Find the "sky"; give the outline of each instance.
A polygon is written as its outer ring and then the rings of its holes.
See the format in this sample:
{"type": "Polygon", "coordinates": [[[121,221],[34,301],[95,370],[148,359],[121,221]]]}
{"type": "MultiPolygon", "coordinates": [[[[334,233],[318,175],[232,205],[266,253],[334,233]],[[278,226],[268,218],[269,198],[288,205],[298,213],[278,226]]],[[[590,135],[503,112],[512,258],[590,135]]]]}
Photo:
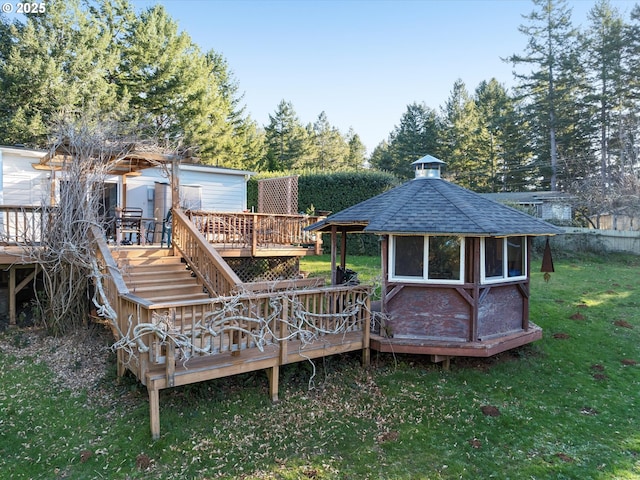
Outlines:
{"type": "MultiPolygon", "coordinates": [[[[457,79],[461,79],[471,94],[482,80],[495,78],[507,88],[513,85],[513,66],[501,60],[515,53],[524,53],[527,39],[517,28],[525,22],[522,16],[534,10],[532,0],[163,0],[131,0],[138,11],[157,3],[164,5],[169,14],[203,51],[214,50],[224,56],[239,85],[247,112],[262,127],[266,126],[282,100],[290,102],[303,125],[315,122],[323,110],[330,124],[346,134],[351,127],[360,137],[369,153],[393,131],[410,104],[423,101],[428,107],[438,110],[445,104],[457,79]]],[[[587,13],[597,0],[569,0],[574,26],[587,26],[587,13]]],[[[626,19],[636,0],[610,0],[626,19]]]]}

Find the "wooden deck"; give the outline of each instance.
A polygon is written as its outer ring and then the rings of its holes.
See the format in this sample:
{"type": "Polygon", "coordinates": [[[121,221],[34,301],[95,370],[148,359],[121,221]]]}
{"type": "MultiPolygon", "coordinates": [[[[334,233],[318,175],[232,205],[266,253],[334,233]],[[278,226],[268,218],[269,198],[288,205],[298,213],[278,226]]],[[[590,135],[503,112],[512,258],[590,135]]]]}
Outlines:
{"type": "MultiPolygon", "coordinates": [[[[306,289],[295,281],[243,284],[194,222],[178,210],[174,215],[173,249],[186,263],[202,287],[212,297],[187,300],[144,299],[129,289],[126,279],[103,238],[96,238],[97,255],[104,272],[103,287],[117,315],[117,322],[113,324],[119,376],[129,369],[147,388],[149,395],[151,432],[154,439],[160,436],[159,390],[246,372],[265,369],[268,375],[271,399],[277,399],[279,366],[286,364],[361,349],[364,363],[369,361],[370,289],[367,285],[316,287],[305,281],[306,289]]],[[[150,253],[143,253],[143,263],[151,263],[150,253]]]]}
{"type": "Polygon", "coordinates": [[[195,211],[187,211],[186,215],[206,240],[224,257],[266,257],[318,255],[322,253],[322,235],[305,231],[306,227],[318,221],[322,217],[303,215],[285,215],[254,213],[230,213],[195,211]]]}

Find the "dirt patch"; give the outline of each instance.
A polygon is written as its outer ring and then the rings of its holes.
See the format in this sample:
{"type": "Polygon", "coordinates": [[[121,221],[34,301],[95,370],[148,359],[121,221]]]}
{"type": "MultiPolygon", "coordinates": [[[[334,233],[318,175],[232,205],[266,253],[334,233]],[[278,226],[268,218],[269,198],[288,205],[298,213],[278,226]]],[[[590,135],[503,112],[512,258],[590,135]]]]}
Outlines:
{"type": "Polygon", "coordinates": [[[555,339],[560,339],[562,340],[571,338],[572,337],[568,334],[560,332],[554,334],[551,336],[555,339]]]}
{"type": "Polygon", "coordinates": [[[564,453],[557,453],[556,456],[558,458],[564,462],[569,463],[573,463],[575,460],[571,457],[568,455],[564,453]]]}
{"type": "Polygon", "coordinates": [[[593,374],[593,378],[598,381],[603,381],[608,379],[608,376],[605,374],[599,373],[595,373],[597,374],[593,374]]]}
{"type": "Polygon", "coordinates": [[[588,305],[583,303],[576,305],[576,308],[585,309],[583,308],[588,308],[588,305]]]}
{"type": "Polygon", "coordinates": [[[590,368],[595,371],[604,371],[604,366],[600,364],[592,364],[590,368]]]}
{"type": "Polygon", "coordinates": [[[613,322],[615,326],[632,329],[633,327],[633,325],[628,322],[624,320],[617,320],[613,322]]]}
{"type": "Polygon", "coordinates": [[[108,370],[110,353],[109,346],[113,340],[109,331],[97,324],[90,327],[59,338],[49,336],[41,329],[34,328],[9,330],[0,336],[0,349],[5,355],[15,356],[16,364],[30,358],[39,363],[46,363],[48,367],[53,373],[61,386],[75,392],[79,392],[86,389],[90,395],[94,388],[105,376],[108,370]]]}
{"type": "Polygon", "coordinates": [[[396,431],[388,431],[390,432],[386,432],[382,433],[376,437],[376,441],[379,443],[383,443],[393,441],[397,441],[400,434],[396,431]]]}
{"type": "Polygon", "coordinates": [[[591,407],[582,407],[580,411],[582,414],[587,415],[597,415],[599,412],[595,409],[591,407]]]}
{"type": "Polygon", "coordinates": [[[473,448],[478,449],[482,446],[481,442],[476,438],[474,438],[468,441],[469,445],[473,448]]]}
{"type": "Polygon", "coordinates": [[[638,362],[636,360],[632,359],[622,359],[621,362],[623,365],[630,366],[637,365],[638,362]]]}
{"type": "Polygon", "coordinates": [[[585,316],[579,313],[575,313],[569,317],[571,320],[575,320],[580,321],[584,320],[587,318],[585,316]]]}
{"type": "Polygon", "coordinates": [[[482,412],[485,416],[496,417],[501,415],[501,414],[499,410],[496,406],[489,405],[485,405],[480,408],[482,412]]]}

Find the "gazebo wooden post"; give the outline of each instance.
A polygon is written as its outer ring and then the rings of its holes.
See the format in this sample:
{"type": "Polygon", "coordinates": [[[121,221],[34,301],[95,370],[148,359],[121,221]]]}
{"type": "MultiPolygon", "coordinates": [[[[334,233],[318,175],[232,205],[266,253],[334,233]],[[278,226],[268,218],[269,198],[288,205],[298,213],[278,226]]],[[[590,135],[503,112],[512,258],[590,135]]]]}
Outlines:
{"type": "Polygon", "coordinates": [[[382,278],[381,301],[381,312],[386,313],[386,295],[388,280],[388,241],[389,235],[383,235],[381,241],[381,264],[382,278]]]}
{"type": "Polygon", "coordinates": [[[479,237],[475,237],[472,239],[473,243],[472,249],[473,253],[473,295],[472,293],[473,303],[471,306],[469,337],[469,341],[473,342],[477,340],[478,336],[479,303],[480,299],[480,277],[481,267],[480,263],[481,255],[481,241],[479,237]]]}
{"type": "Polygon", "coordinates": [[[531,259],[532,241],[532,237],[525,237],[526,241],[526,267],[526,282],[523,286],[523,297],[522,328],[525,332],[529,330],[529,295],[530,289],[531,267],[531,259]]]}
{"type": "Polygon", "coordinates": [[[346,267],[346,261],[347,239],[347,235],[346,228],[341,229],[341,256],[340,265],[344,270],[346,267]]]}
{"type": "Polygon", "coordinates": [[[336,285],[337,276],[336,267],[337,245],[337,226],[332,225],[331,230],[331,284],[336,285]]]}

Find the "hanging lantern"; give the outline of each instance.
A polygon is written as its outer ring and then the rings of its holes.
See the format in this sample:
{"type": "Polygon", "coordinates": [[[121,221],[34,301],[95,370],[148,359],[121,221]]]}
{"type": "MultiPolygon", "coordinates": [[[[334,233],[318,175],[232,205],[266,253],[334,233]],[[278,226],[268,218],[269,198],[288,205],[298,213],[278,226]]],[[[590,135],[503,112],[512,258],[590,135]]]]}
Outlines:
{"type": "Polygon", "coordinates": [[[542,259],[541,272],[544,272],[544,278],[545,282],[548,282],[550,278],[550,273],[554,273],[554,268],[552,256],[550,246],[549,237],[547,237],[542,259]]]}

